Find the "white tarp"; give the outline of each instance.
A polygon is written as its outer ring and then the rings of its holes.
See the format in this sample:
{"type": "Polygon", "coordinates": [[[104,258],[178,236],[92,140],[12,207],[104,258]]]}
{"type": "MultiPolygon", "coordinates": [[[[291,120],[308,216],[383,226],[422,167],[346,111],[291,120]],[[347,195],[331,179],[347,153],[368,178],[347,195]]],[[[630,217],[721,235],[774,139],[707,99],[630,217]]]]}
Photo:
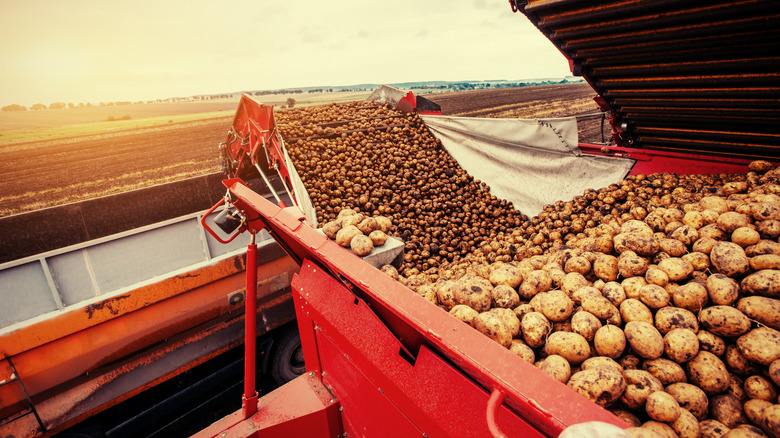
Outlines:
{"type": "Polygon", "coordinates": [[[423,115],[422,118],[432,133],[440,139],[444,147],[470,175],[488,184],[493,195],[512,202],[515,208],[530,217],[536,216],[545,206],[558,200],[569,200],[590,188],[597,189],[622,180],[632,167],[635,160],[613,157],[583,155],[578,146],[578,139],[576,118],[537,119],[503,119],[436,116],[423,115]]]}

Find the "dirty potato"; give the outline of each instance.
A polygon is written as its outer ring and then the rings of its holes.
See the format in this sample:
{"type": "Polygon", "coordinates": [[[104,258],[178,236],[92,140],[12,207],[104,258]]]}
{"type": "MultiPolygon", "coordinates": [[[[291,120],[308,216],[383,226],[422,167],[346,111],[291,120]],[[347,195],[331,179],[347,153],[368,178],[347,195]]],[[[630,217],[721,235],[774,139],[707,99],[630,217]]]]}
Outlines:
{"type": "Polygon", "coordinates": [[[572,375],[567,384],[571,388],[588,399],[602,406],[608,406],[616,401],[626,389],[626,381],[622,375],[612,367],[602,366],[591,369],[582,370],[572,375]]]}
{"type": "Polygon", "coordinates": [[[572,332],[561,332],[550,333],[544,348],[545,353],[549,355],[557,355],[562,357],[568,361],[571,365],[578,365],[590,357],[591,350],[587,340],[580,334],[572,332]]]}
{"type": "Polygon", "coordinates": [[[502,319],[497,314],[489,312],[482,312],[476,316],[473,321],[473,327],[501,345],[507,348],[511,345],[512,335],[509,329],[502,319]]]}
{"type": "Polygon", "coordinates": [[[372,240],[369,237],[362,234],[354,235],[350,242],[350,247],[355,254],[362,257],[370,254],[374,247],[372,240]]]}
{"type": "Polygon", "coordinates": [[[624,333],[629,344],[638,355],[646,359],[655,359],[659,357],[663,354],[664,348],[663,338],[658,330],[651,324],[641,321],[630,321],[624,325],[624,333]]]}
{"type": "Polygon", "coordinates": [[[538,365],[539,369],[549,376],[558,381],[565,384],[569,379],[571,375],[571,367],[569,362],[564,358],[557,355],[549,355],[538,365]]]}
{"type": "Polygon", "coordinates": [[[706,394],[717,394],[725,391],[729,384],[729,374],[724,363],[715,355],[707,351],[700,351],[687,365],[688,375],[690,382],[702,389],[706,394]]]}
{"type": "Polygon", "coordinates": [[[624,351],[627,343],[623,330],[618,327],[611,325],[606,325],[597,330],[593,340],[594,348],[599,355],[615,359],[619,358],[624,351]]]}

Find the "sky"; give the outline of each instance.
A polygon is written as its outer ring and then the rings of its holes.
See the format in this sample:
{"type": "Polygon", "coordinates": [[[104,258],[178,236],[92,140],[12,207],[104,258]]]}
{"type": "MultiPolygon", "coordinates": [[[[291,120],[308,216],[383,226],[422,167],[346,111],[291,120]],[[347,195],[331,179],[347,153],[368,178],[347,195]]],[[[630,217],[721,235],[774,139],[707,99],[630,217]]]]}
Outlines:
{"type": "Polygon", "coordinates": [[[0,0],[0,105],[17,104],[28,106],[36,103],[132,101],[253,90],[437,80],[515,80],[541,78],[562,78],[570,73],[563,55],[520,13],[512,13],[507,0],[402,0],[375,2],[362,0],[324,1],[256,0],[252,1],[160,0],[105,1],[91,0],[0,0]]]}

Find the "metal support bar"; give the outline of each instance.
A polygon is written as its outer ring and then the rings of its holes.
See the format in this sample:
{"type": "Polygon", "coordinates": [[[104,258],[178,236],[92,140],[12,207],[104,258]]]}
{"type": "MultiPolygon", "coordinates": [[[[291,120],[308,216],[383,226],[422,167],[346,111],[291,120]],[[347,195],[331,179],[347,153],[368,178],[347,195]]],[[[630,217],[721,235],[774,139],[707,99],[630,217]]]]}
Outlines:
{"type": "Polygon", "coordinates": [[[257,412],[258,396],[255,385],[256,337],[257,291],[257,247],[255,243],[255,234],[251,234],[250,241],[247,249],[246,268],[245,347],[244,394],[242,400],[242,407],[244,418],[248,418],[257,412]]]}

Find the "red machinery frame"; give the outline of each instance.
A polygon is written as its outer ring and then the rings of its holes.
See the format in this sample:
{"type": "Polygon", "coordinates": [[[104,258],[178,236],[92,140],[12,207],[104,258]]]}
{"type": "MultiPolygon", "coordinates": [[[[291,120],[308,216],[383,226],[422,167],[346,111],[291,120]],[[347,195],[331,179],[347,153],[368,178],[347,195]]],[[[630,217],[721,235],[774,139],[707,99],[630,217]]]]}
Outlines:
{"type": "Polygon", "coordinates": [[[197,436],[331,436],[344,430],[350,436],[506,436],[502,431],[529,436],[556,436],[567,426],[587,421],[601,421],[624,427],[628,426],[604,409],[586,399],[467,325],[462,323],[303,223],[295,210],[280,208],[253,192],[239,179],[224,181],[236,206],[246,218],[247,229],[251,234],[265,228],[301,266],[301,271],[293,280],[293,295],[308,373],[259,400],[256,413],[239,411],[204,430],[197,436]]]}

